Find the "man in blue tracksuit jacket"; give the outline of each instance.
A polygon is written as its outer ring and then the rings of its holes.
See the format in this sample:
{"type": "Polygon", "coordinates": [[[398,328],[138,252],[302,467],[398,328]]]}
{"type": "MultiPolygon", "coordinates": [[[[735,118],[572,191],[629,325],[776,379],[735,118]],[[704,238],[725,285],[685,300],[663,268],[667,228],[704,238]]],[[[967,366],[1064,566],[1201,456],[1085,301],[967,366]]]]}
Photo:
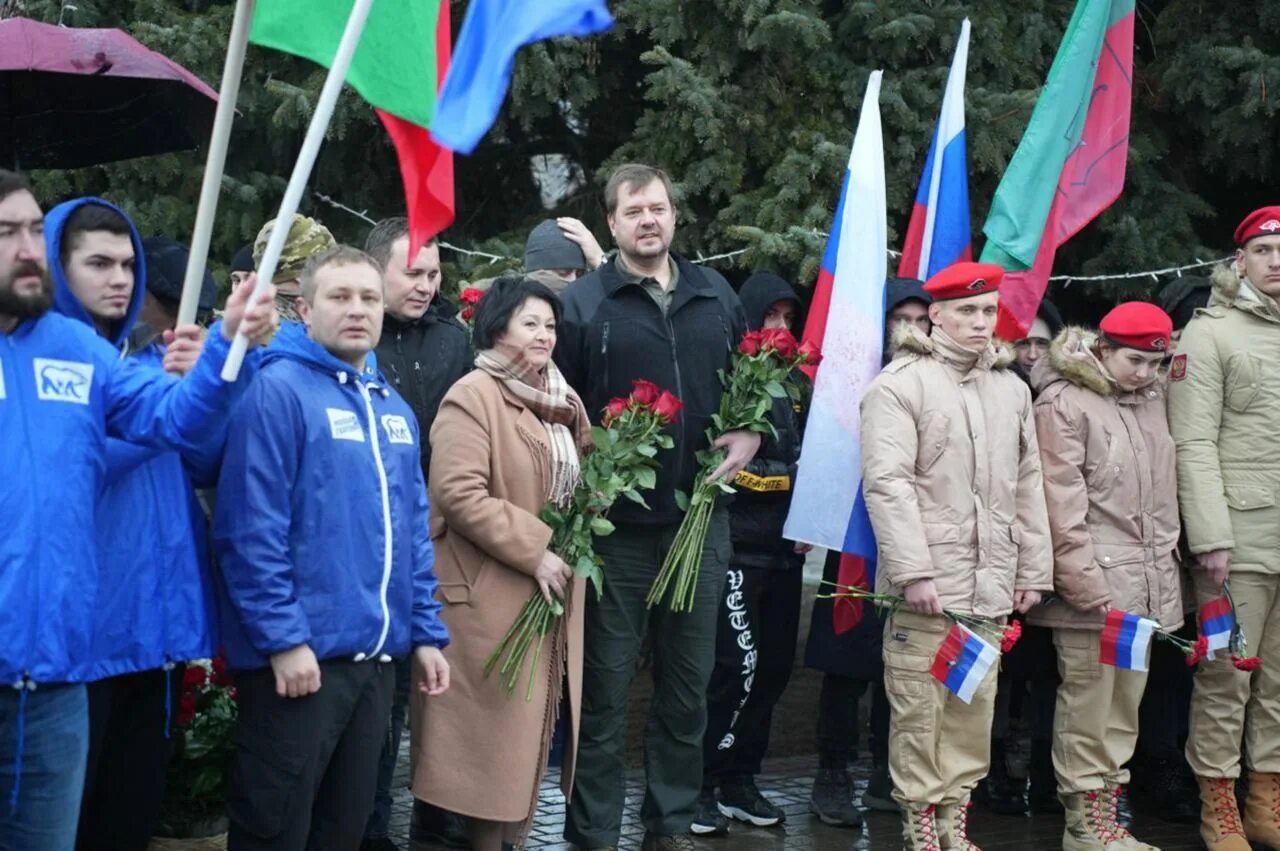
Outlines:
{"type": "Polygon", "coordinates": [[[421,437],[413,410],[368,362],[382,329],[384,283],[378,262],[359,250],[341,245],[311,257],[302,275],[300,315],[306,327],[287,322],[262,358],[262,365],[233,416],[218,487],[213,534],[226,601],[219,609],[227,657],[240,689],[240,724],[237,754],[228,792],[229,849],[247,849],[356,848],[373,805],[378,762],[392,697],[393,658],[412,652],[428,695],[448,688],[448,667],[440,650],[449,642],[436,600],[426,490],[420,461],[421,437]]]}
{"type": "Polygon", "coordinates": [[[235,389],[218,378],[235,329],[242,326],[252,340],[267,333],[276,316],[267,302],[246,312],[248,289],[239,290],[228,303],[226,323],[213,331],[195,367],[181,382],[151,366],[119,357],[119,352],[83,323],[48,310],[54,297],[47,271],[42,212],[23,176],[0,170],[0,435],[0,512],[7,533],[0,539],[0,709],[0,850],[63,851],[73,848],[85,769],[88,736],[84,662],[90,655],[98,588],[96,506],[103,484],[108,435],[172,450],[200,451],[225,423],[235,389]]]}
{"type": "MultiPolygon", "coordinates": [[[[184,661],[212,656],[216,650],[206,525],[180,454],[109,438],[105,482],[97,507],[99,586],[90,651],[75,676],[89,682],[89,750],[77,845],[88,851],[145,851],[159,815],[171,750],[170,725],[182,682],[184,661]]],[[[148,294],[149,281],[145,243],[127,216],[114,206],[97,198],[80,198],[55,206],[45,217],[45,245],[54,291],[54,310],[93,328],[122,355],[161,368],[166,347],[156,338],[136,350],[130,342],[148,294]]],[[[207,452],[187,456],[193,474],[211,485],[224,434],[219,433],[207,452]]]]}

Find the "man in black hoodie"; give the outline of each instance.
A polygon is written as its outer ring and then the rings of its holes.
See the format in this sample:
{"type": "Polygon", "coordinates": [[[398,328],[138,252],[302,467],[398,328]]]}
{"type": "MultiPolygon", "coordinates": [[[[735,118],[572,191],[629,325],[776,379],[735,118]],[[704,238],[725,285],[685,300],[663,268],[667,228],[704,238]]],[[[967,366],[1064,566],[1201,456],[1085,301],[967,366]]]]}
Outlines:
{"type": "MultiPolygon", "coordinates": [[[[788,398],[775,399],[770,417],[778,436],[765,438],[757,455],[734,480],[738,493],[729,510],[733,556],[727,575],[717,634],[716,663],[708,690],[708,722],[704,740],[703,788],[692,827],[694,833],[715,834],[725,816],[760,827],[782,824],[786,813],[763,797],[754,783],[768,746],[772,711],[789,681],[796,650],[801,601],[804,555],[812,546],[789,541],[782,536],[801,447],[803,404],[788,398]]],[[[778,275],[760,271],[747,279],[739,292],[750,330],[783,328],[794,332],[800,323],[800,301],[793,288],[778,275]]]]}
{"type": "MultiPolygon", "coordinates": [[[[425,480],[429,472],[431,453],[428,437],[441,401],[449,388],[471,368],[471,353],[467,332],[456,319],[456,308],[438,296],[442,280],[439,243],[433,238],[410,263],[408,219],[399,217],[381,220],[366,238],[365,251],[381,263],[385,271],[385,304],[382,334],[375,350],[379,368],[414,410],[421,433],[421,460],[425,480]]],[[[391,804],[391,784],[408,706],[410,679],[408,659],[396,661],[396,682],[388,736],[379,766],[377,796],[362,848],[366,851],[391,851],[397,847],[388,839],[391,804]]],[[[468,847],[459,818],[415,800],[412,830],[414,840],[431,841],[454,847],[468,847]]]]}
{"type": "MultiPolygon", "coordinates": [[[[651,633],[654,659],[654,698],[645,741],[647,788],[641,814],[647,832],[643,851],[672,851],[692,847],[688,836],[702,782],[702,740],[706,725],[706,690],[714,663],[717,614],[731,549],[727,511],[720,507],[711,518],[691,612],[672,613],[667,599],[648,610],[645,598],[683,518],[675,491],[691,492],[698,465],[695,453],[709,448],[704,434],[724,390],[717,372],[727,370],[747,324],[742,304],[722,275],[670,253],[676,225],[671,179],[659,169],[630,163],[615,170],[604,190],[609,226],[619,250],[616,257],[570,286],[563,294],[564,313],[554,357],[569,383],[576,389],[594,420],[612,397],[628,396],[634,380],[647,379],[679,396],[685,404],[678,421],[669,429],[676,446],[660,454],[656,487],[645,495],[651,511],[628,502],[612,509],[616,532],[596,543],[606,577],[602,598],[587,594],[582,709],[574,791],[566,815],[565,838],[582,849],[617,847],[621,824],[628,693],[645,633],[651,633]]],[[[727,455],[711,478],[731,482],[755,455],[761,442],[759,433],[731,432],[715,442],[727,455]]]]}

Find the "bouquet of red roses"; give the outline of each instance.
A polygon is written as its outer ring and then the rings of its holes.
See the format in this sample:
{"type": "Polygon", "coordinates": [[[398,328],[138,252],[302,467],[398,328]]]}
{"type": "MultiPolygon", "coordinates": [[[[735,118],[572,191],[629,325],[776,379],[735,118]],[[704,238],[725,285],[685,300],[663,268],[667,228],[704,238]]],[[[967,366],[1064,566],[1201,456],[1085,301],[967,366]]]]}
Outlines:
{"type": "MultiPolygon", "coordinates": [[[[811,343],[800,344],[785,328],[749,332],[744,336],[728,373],[719,372],[724,387],[718,413],[714,414],[706,434],[712,443],[727,432],[746,430],[776,435],[768,416],[775,398],[798,397],[800,391],[793,378],[797,366],[819,364],[821,357],[818,348],[811,343]]],[[[649,608],[663,600],[674,580],[674,593],[669,606],[673,612],[691,611],[703,548],[716,498],[721,493],[734,493],[734,488],[725,481],[707,482],[708,477],[724,460],[725,450],[709,449],[696,454],[699,465],[692,496],[677,492],[677,503],[685,512],[685,516],[647,598],[649,608]]]]}
{"type": "MultiPolygon", "coordinates": [[[[672,448],[673,440],[662,430],[675,420],[683,404],[677,397],[644,380],[635,382],[631,396],[610,401],[603,414],[602,425],[592,428],[592,450],[581,460],[581,479],[567,508],[548,503],[539,515],[553,530],[548,548],[572,567],[575,577],[592,582],[598,597],[602,592],[601,560],[595,553],[594,538],[611,535],[615,528],[606,515],[620,497],[647,507],[640,491],[654,488],[659,464],[655,459],[660,449],[672,448]]],[[[536,669],[546,635],[553,630],[564,611],[561,601],[549,602],[536,590],[486,662],[484,674],[489,675],[497,666],[509,692],[515,689],[531,648],[534,653],[526,696],[530,700],[536,669]]]]}

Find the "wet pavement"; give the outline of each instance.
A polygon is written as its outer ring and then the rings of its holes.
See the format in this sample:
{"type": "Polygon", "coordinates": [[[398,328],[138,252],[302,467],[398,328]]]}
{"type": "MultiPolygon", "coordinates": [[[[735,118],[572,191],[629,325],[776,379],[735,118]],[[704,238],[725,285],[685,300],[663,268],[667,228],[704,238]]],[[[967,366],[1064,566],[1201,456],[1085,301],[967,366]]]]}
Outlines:
{"type": "MultiPolygon", "coordinates": [[[[755,828],[735,822],[728,837],[694,840],[700,851],[776,851],[806,849],[817,851],[898,851],[902,848],[898,819],[894,814],[869,813],[862,830],[828,828],[808,813],[808,800],[817,761],[812,758],[786,758],[768,761],[758,783],[765,796],[787,813],[786,824],[775,828],[755,828]]],[[[1061,847],[1062,825],[1061,816],[1012,817],[993,815],[975,807],[970,818],[970,837],[985,851],[1052,851],[1061,847]]],[[[568,851],[573,848],[562,839],[564,801],[554,771],[542,789],[538,811],[526,848],[568,851]]],[[[1195,826],[1137,817],[1131,828],[1138,838],[1164,851],[1199,851],[1201,847],[1195,826]]],[[[626,803],[619,849],[627,851],[639,850],[644,832],[637,818],[643,794],[643,775],[634,771],[628,775],[626,803]]],[[[391,837],[402,847],[414,851],[437,851],[439,846],[408,842],[408,822],[413,800],[403,785],[407,768],[407,754],[403,756],[394,809],[391,837]]],[[[870,764],[864,761],[854,766],[853,772],[859,793],[864,788],[870,772],[870,764]]]]}

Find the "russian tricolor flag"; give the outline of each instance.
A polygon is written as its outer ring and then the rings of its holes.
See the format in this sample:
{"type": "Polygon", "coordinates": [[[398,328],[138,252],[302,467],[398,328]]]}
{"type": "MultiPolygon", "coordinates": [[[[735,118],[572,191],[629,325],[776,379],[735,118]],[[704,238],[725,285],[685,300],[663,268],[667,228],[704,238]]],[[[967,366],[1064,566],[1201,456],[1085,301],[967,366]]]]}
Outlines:
{"type": "Polygon", "coordinates": [[[965,128],[964,97],[970,24],[967,17],[962,24],[941,107],[907,230],[897,276],[923,280],[958,261],[972,259],[965,128]]]}
{"type": "Polygon", "coordinates": [[[931,666],[931,675],[965,703],[970,703],[978,687],[999,658],[999,653],[996,648],[960,624],[954,624],[945,638],[931,666]]]}
{"type": "Polygon", "coordinates": [[[788,539],[864,557],[865,584],[870,585],[876,545],[861,491],[860,401],[880,370],[884,329],[884,285],[887,272],[887,226],[884,154],[879,104],[881,71],[873,71],[869,78],[834,221],[832,225],[803,338],[821,347],[824,357],[821,369],[808,371],[815,383],[790,511],[783,532],[788,539]]]}
{"type": "Polygon", "coordinates": [[[1233,606],[1228,598],[1224,596],[1209,601],[1200,606],[1198,616],[1200,633],[1208,640],[1208,651],[1205,657],[1213,660],[1215,651],[1229,648],[1232,634],[1235,630],[1236,622],[1233,606]]]}
{"type": "Polygon", "coordinates": [[[1148,656],[1151,639],[1158,626],[1157,622],[1117,609],[1110,609],[1106,616],[1100,642],[1100,662],[1119,668],[1140,671],[1148,671],[1148,656]]]}

